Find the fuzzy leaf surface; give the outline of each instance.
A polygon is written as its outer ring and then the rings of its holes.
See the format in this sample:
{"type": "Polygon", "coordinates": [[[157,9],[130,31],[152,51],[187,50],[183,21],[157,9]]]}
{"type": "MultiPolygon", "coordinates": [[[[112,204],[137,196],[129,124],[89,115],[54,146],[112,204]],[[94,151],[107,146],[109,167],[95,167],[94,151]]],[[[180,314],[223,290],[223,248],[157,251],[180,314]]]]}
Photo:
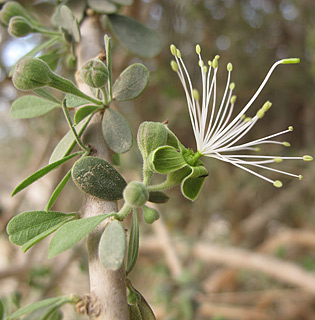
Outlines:
{"type": "Polygon", "coordinates": [[[134,209],[132,217],[132,222],[130,230],[129,242],[128,249],[128,255],[127,260],[126,273],[127,275],[131,272],[135,265],[138,257],[139,245],[139,227],[137,211],[138,210],[134,209]]]}

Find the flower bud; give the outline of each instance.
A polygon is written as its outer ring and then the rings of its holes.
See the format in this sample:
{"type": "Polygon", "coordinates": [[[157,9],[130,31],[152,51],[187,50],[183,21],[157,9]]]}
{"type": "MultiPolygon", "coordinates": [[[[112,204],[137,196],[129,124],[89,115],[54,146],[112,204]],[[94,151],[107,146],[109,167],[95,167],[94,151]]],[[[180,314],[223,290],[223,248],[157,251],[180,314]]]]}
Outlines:
{"type": "Polygon", "coordinates": [[[13,76],[12,80],[14,85],[17,89],[25,91],[32,90],[48,85],[52,81],[50,76],[52,72],[47,64],[43,61],[37,58],[26,57],[22,59],[17,63],[13,76]]]}
{"type": "Polygon", "coordinates": [[[8,26],[11,18],[18,16],[22,17],[28,20],[33,20],[33,19],[29,14],[25,8],[17,2],[13,1],[8,1],[2,8],[0,12],[0,20],[3,25],[8,26]]]}
{"type": "Polygon", "coordinates": [[[11,18],[9,24],[8,31],[12,36],[19,37],[24,37],[34,31],[33,28],[32,24],[26,19],[22,17],[18,16],[14,16],[16,17],[11,18]]]}
{"type": "Polygon", "coordinates": [[[148,201],[149,197],[149,193],[144,184],[140,182],[135,181],[131,181],[126,187],[123,192],[124,200],[130,205],[134,207],[138,207],[142,206],[148,201]]]}
{"type": "Polygon", "coordinates": [[[159,215],[160,216],[158,211],[152,208],[145,206],[143,206],[143,211],[144,219],[146,223],[151,224],[155,221],[159,219],[159,215]]]}
{"type": "Polygon", "coordinates": [[[80,75],[83,81],[91,87],[95,88],[99,88],[104,87],[108,80],[108,70],[106,66],[101,60],[97,59],[94,60],[90,60],[85,63],[81,68],[80,71],[80,75]]]}
{"type": "Polygon", "coordinates": [[[147,159],[150,153],[159,147],[165,145],[167,140],[167,131],[166,127],[162,123],[156,122],[144,122],[139,126],[137,138],[138,147],[143,157],[143,159],[147,159]]]}

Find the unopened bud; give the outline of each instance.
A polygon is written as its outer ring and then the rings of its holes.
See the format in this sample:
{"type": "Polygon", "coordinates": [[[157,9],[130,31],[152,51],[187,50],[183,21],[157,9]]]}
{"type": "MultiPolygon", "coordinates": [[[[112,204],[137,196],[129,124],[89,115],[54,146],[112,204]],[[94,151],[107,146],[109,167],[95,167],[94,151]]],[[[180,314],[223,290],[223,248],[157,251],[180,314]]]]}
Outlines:
{"type": "Polygon", "coordinates": [[[101,60],[97,59],[87,61],[81,68],[80,71],[80,75],[83,81],[91,87],[95,88],[99,88],[104,87],[108,80],[108,70],[106,66],[101,60]]]}
{"type": "Polygon", "coordinates": [[[10,19],[17,16],[22,17],[30,21],[30,20],[34,20],[29,14],[25,8],[22,5],[15,1],[10,1],[3,5],[3,6],[0,12],[0,19],[1,23],[8,27],[10,20],[10,19]]]}
{"type": "Polygon", "coordinates": [[[146,223],[151,224],[155,221],[159,219],[160,216],[158,211],[152,208],[146,207],[148,206],[143,206],[143,211],[144,219],[146,223]]]}
{"type": "Polygon", "coordinates": [[[14,16],[16,17],[11,18],[9,22],[8,32],[13,36],[18,37],[24,37],[33,32],[34,31],[33,28],[32,24],[26,19],[25,18],[18,16],[14,16]]]}
{"type": "Polygon", "coordinates": [[[149,197],[149,193],[147,189],[143,183],[135,181],[131,181],[126,187],[123,192],[124,200],[130,205],[134,207],[140,207],[142,206],[148,201],[149,197]]]}

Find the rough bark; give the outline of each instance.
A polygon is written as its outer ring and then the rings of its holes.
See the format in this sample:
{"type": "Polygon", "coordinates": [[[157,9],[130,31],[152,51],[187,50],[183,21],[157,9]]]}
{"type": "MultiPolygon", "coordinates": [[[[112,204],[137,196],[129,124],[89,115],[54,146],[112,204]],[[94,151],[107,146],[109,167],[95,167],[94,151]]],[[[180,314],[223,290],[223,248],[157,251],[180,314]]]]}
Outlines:
{"type": "MultiPolygon", "coordinates": [[[[89,261],[90,292],[89,302],[86,309],[91,319],[100,320],[129,320],[129,315],[126,294],[125,271],[123,267],[117,271],[110,271],[105,269],[98,259],[98,243],[103,230],[107,222],[105,220],[104,223],[98,226],[88,237],[87,241],[89,261]]],[[[103,38],[96,17],[90,16],[85,19],[81,26],[81,41],[77,48],[78,60],[78,69],[85,62],[90,59],[95,57],[104,50],[103,38]]],[[[83,140],[85,144],[89,144],[93,150],[93,154],[110,162],[110,154],[102,136],[101,127],[102,114],[96,114],[93,118],[84,135],[83,140]]],[[[101,214],[117,211],[117,203],[105,201],[86,195],[84,201],[81,212],[83,217],[87,218],[101,214]]],[[[81,90],[90,95],[88,87],[82,83],[77,76],[77,82],[81,90]]]]}

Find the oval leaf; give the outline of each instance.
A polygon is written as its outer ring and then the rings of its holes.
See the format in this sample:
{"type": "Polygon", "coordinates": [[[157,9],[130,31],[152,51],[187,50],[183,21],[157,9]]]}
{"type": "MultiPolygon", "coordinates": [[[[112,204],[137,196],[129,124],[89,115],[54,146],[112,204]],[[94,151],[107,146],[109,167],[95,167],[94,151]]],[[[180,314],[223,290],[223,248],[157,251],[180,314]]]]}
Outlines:
{"type": "Polygon", "coordinates": [[[168,201],[169,200],[169,196],[163,192],[159,191],[151,191],[149,194],[149,200],[147,201],[154,203],[164,203],[168,201]]]}
{"type": "Polygon", "coordinates": [[[82,105],[90,104],[91,102],[83,98],[73,95],[74,94],[67,93],[65,97],[68,109],[69,108],[74,108],[78,107],[82,105]]]}
{"type": "Polygon", "coordinates": [[[87,105],[89,106],[84,106],[78,109],[74,116],[74,120],[75,124],[77,124],[79,123],[88,116],[94,112],[100,109],[100,107],[99,106],[91,105],[87,105]]]}
{"type": "Polygon", "coordinates": [[[26,119],[40,116],[47,113],[55,108],[60,106],[60,104],[43,98],[31,95],[26,95],[14,101],[12,105],[10,114],[11,118],[16,119],[26,119]]]}
{"type": "Polygon", "coordinates": [[[108,16],[109,20],[112,30],[124,46],[132,52],[142,57],[147,58],[151,58],[155,56],[160,52],[161,48],[161,44],[160,40],[155,32],[136,20],[130,18],[122,15],[113,14],[108,16]]]}
{"type": "Polygon", "coordinates": [[[85,237],[97,227],[102,221],[111,216],[115,213],[111,213],[109,214],[104,214],[79,220],[71,221],[67,223],[60,227],[50,242],[48,258],[51,258],[68,249],[73,246],[85,237]]]}
{"type": "Polygon", "coordinates": [[[111,14],[116,12],[118,8],[114,3],[108,0],[89,0],[87,1],[90,8],[99,13],[102,13],[111,14]]]}
{"type": "Polygon", "coordinates": [[[111,1],[120,5],[123,5],[128,6],[132,4],[133,2],[133,0],[111,0],[111,1]]]}
{"type": "Polygon", "coordinates": [[[102,123],[102,130],[104,138],[106,142],[110,149],[117,153],[124,153],[130,150],[133,142],[133,138],[131,130],[129,124],[125,118],[121,114],[114,110],[107,108],[104,113],[102,123]]]}
{"type": "Polygon", "coordinates": [[[12,197],[13,196],[27,187],[31,184],[39,179],[59,166],[69,160],[76,156],[81,155],[85,152],[78,152],[70,155],[52,163],[42,168],[31,175],[23,181],[16,187],[12,193],[12,197]]]}
{"type": "MultiPolygon", "coordinates": [[[[76,144],[76,141],[72,131],[73,130],[69,130],[69,131],[59,142],[55,148],[49,160],[49,163],[52,163],[61,159],[68,155],[73,149],[76,144]]],[[[91,117],[81,122],[77,125],[74,127],[79,137],[80,137],[88,124],[91,118],[91,117]]]]}
{"type": "Polygon", "coordinates": [[[126,273],[127,275],[131,272],[135,265],[138,257],[139,243],[139,228],[137,211],[134,207],[134,209],[132,217],[132,222],[130,232],[128,250],[128,256],[127,260],[126,273]]]}
{"type": "Polygon", "coordinates": [[[106,228],[103,233],[100,240],[99,247],[99,258],[104,267],[107,269],[115,271],[119,269],[122,265],[124,261],[126,249],[126,237],[124,229],[121,223],[117,220],[113,220],[106,228]]]}
{"type": "Polygon", "coordinates": [[[73,180],[79,189],[84,192],[90,195],[97,197],[101,199],[110,201],[117,200],[122,198],[122,193],[126,185],[126,181],[122,177],[117,170],[106,161],[100,158],[96,157],[84,157],[77,161],[74,165],[72,169],[72,176],[73,180]]]}
{"type": "Polygon", "coordinates": [[[137,63],[130,66],[123,71],[115,82],[113,86],[113,99],[120,101],[124,101],[134,99],[141,95],[145,89],[149,81],[149,71],[143,64],[137,63]]]}

